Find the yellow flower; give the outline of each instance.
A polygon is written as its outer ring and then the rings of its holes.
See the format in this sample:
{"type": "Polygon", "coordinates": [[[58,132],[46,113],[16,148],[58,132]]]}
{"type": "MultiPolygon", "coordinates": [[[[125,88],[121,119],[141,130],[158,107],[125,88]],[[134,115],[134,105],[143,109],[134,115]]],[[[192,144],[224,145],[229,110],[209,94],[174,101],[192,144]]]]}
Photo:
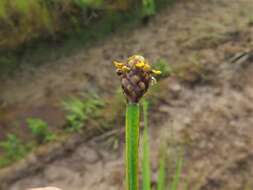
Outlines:
{"type": "Polygon", "coordinates": [[[157,82],[153,76],[153,75],[157,75],[161,74],[161,71],[157,70],[152,70],[152,69],[149,63],[143,56],[139,55],[134,55],[130,57],[129,57],[126,63],[119,62],[115,61],[113,62],[116,68],[116,72],[120,77],[123,90],[128,102],[137,103],[141,98],[147,91],[150,85],[151,85],[157,82]]]}

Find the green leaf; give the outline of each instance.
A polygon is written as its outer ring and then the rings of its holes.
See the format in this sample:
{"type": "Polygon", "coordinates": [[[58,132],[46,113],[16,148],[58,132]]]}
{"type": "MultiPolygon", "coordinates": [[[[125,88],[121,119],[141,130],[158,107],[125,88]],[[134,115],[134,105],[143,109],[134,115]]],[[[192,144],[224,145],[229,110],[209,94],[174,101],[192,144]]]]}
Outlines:
{"type": "Polygon", "coordinates": [[[1,147],[4,151],[4,155],[1,161],[1,166],[4,166],[6,163],[6,165],[14,161],[18,160],[24,156],[27,151],[28,151],[26,147],[23,143],[16,135],[12,134],[8,134],[6,140],[0,142],[0,149],[1,147]]]}
{"type": "Polygon", "coordinates": [[[172,184],[171,186],[171,190],[177,190],[178,185],[180,180],[180,176],[182,171],[183,161],[183,157],[181,154],[180,157],[177,161],[176,168],[176,172],[174,177],[173,178],[172,184]]]}
{"type": "Polygon", "coordinates": [[[165,158],[163,155],[160,159],[159,169],[158,178],[157,186],[157,190],[164,190],[165,188],[165,158]]]}
{"type": "Polygon", "coordinates": [[[74,97],[71,98],[63,102],[63,108],[67,111],[67,115],[66,118],[68,123],[68,127],[70,127],[66,130],[73,132],[77,131],[78,133],[85,125],[85,121],[92,117],[94,118],[99,115],[99,110],[103,105],[104,107],[104,102],[98,97],[94,95],[84,100],[74,97]]]}
{"type": "Polygon", "coordinates": [[[143,141],[143,155],[142,166],[143,184],[143,190],[151,190],[151,177],[150,160],[150,154],[149,145],[148,128],[148,103],[145,99],[143,102],[143,114],[144,124],[143,141]]]}
{"type": "Polygon", "coordinates": [[[154,15],[155,13],[155,1],[153,0],[142,0],[143,6],[143,15],[146,16],[154,15]]]}
{"type": "Polygon", "coordinates": [[[47,142],[51,140],[53,140],[53,134],[49,129],[49,128],[48,124],[44,121],[40,119],[36,118],[28,118],[27,120],[28,128],[30,128],[32,134],[36,137],[38,142],[40,143],[47,142]]]}

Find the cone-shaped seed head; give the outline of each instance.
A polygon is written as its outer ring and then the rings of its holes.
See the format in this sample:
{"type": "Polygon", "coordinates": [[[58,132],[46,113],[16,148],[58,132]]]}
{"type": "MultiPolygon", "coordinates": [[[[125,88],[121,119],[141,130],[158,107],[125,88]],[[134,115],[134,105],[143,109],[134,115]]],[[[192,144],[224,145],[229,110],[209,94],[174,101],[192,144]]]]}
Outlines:
{"type": "Polygon", "coordinates": [[[156,70],[152,70],[151,67],[146,59],[142,56],[138,55],[134,55],[134,56],[129,57],[127,63],[123,63],[114,61],[114,66],[115,64],[117,74],[120,75],[122,88],[128,102],[131,103],[138,103],[141,98],[146,92],[148,89],[150,84],[153,79],[153,74],[160,74],[161,72],[156,70]]]}

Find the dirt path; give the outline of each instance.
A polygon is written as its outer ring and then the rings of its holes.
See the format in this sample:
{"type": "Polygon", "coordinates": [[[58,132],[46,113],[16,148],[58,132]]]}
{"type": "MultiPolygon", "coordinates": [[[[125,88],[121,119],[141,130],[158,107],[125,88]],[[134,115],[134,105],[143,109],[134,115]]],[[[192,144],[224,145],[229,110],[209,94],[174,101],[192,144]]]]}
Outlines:
{"type": "MultiPolygon", "coordinates": [[[[247,188],[252,189],[253,163],[253,141],[251,137],[253,120],[253,86],[252,81],[253,77],[253,59],[250,53],[243,54],[253,49],[253,28],[252,24],[253,0],[197,0],[193,1],[180,1],[155,17],[148,26],[138,28],[129,33],[116,35],[95,47],[88,50],[82,50],[72,57],[63,58],[56,63],[50,63],[41,67],[36,73],[32,70],[28,76],[27,71],[16,77],[20,80],[7,80],[0,86],[2,105],[7,109],[15,104],[21,109],[34,109],[34,102],[40,105],[56,102],[63,96],[81,91],[87,91],[92,87],[104,93],[105,87],[111,89],[106,96],[113,92],[117,85],[111,64],[111,60],[117,58],[125,58],[129,55],[137,52],[141,52],[152,61],[162,57],[175,65],[183,65],[187,71],[180,74],[180,79],[169,78],[160,82],[161,93],[160,106],[154,109],[153,118],[161,118],[163,124],[158,127],[156,122],[151,123],[152,140],[152,150],[156,150],[158,146],[165,142],[170,160],[176,155],[178,146],[183,146],[185,150],[185,166],[182,178],[190,178],[191,188],[196,185],[203,190],[241,190],[247,188]],[[201,66],[201,72],[194,70],[194,65],[201,66]]],[[[115,141],[115,136],[98,142],[93,140],[79,147],[69,156],[55,161],[33,176],[28,176],[18,181],[9,187],[10,190],[22,190],[30,187],[44,185],[57,185],[65,190],[106,189],[123,189],[123,159],[121,146],[115,150],[111,150],[109,141],[115,141]]],[[[158,153],[153,151],[153,169],[156,169],[156,157],[158,153]]],[[[13,117],[20,112],[16,111],[13,117]]]]}

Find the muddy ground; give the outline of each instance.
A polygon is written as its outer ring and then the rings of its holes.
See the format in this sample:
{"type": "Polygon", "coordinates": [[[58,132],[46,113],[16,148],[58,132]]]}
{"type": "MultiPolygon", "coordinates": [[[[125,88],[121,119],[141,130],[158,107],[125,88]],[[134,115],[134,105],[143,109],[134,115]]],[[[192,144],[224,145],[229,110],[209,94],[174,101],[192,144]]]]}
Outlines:
{"type": "MultiPolygon", "coordinates": [[[[159,85],[159,105],[152,109],[150,127],[151,135],[153,178],[155,183],[156,177],[155,171],[157,167],[158,147],[165,145],[168,156],[168,169],[172,169],[180,147],[184,148],[184,167],[181,180],[190,180],[190,189],[213,190],[241,190],[253,188],[253,128],[253,82],[253,35],[253,0],[199,0],[187,1],[179,1],[159,14],[146,26],[141,26],[128,32],[117,34],[101,42],[95,47],[89,49],[81,50],[71,57],[64,57],[57,61],[45,64],[35,70],[31,69],[19,73],[13,78],[1,82],[1,100],[4,113],[5,122],[14,118],[22,118],[31,113],[43,117],[53,125],[60,126],[62,116],[57,107],[61,98],[67,95],[93,89],[106,97],[113,93],[119,84],[114,75],[111,60],[116,59],[123,59],[134,53],[140,53],[149,58],[151,63],[160,58],[166,58],[170,64],[183,68],[175,77],[170,77],[161,81],[159,85]]],[[[112,146],[113,142],[121,139],[114,135],[110,135],[103,138],[95,138],[86,143],[82,144],[66,156],[59,158],[32,175],[26,176],[10,185],[7,189],[14,190],[23,190],[34,186],[54,185],[67,190],[105,189],[109,190],[123,189],[123,160],[122,142],[117,146],[112,146]]]]}

